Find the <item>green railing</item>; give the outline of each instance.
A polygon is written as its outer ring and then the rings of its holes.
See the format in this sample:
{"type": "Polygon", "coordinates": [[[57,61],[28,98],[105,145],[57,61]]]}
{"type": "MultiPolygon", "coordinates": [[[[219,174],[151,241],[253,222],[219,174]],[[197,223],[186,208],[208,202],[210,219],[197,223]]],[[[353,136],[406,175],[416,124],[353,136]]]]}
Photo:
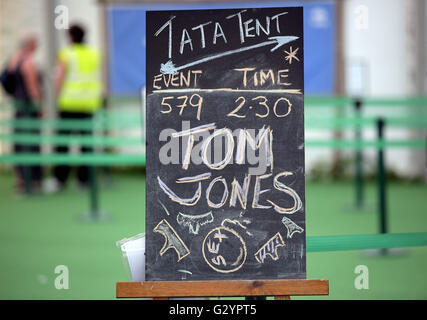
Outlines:
{"type": "Polygon", "coordinates": [[[427,246],[427,232],[420,232],[418,233],[399,233],[377,234],[355,235],[316,236],[308,236],[306,242],[307,252],[343,251],[352,250],[379,249],[384,249],[402,247],[427,246]]]}
{"type": "MultiPolygon", "coordinates": [[[[46,119],[20,119],[0,120],[0,127],[7,128],[28,129],[32,129],[79,130],[107,130],[130,129],[143,129],[143,124],[140,115],[133,116],[107,117],[102,119],[96,118],[93,120],[68,120],[46,119]]],[[[353,129],[357,126],[361,128],[375,126],[376,117],[359,117],[349,116],[337,118],[332,116],[328,118],[311,116],[307,115],[305,121],[305,125],[306,129],[338,129],[342,130],[349,129],[353,129]]],[[[387,123],[388,126],[392,127],[414,129],[427,129],[427,118],[421,117],[383,117],[387,123]]]]}
{"type": "MultiPolygon", "coordinates": [[[[102,135],[97,134],[90,136],[72,135],[62,136],[55,131],[62,130],[93,130],[98,133],[111,130],[116,133],[123,133],[122,129],[143,130],[141,109],[124,111],[119,107],[112,110],[100,110],[92,120],[25,119],[0,120],[0,127],[3,132],[11,132],[11,129],[20,129],[53,131],[49,134],[13,133],[0,133],[0,140],[9,143],[17,143],[25,145],[59,145],[78,144],[84,146],[101,147],[143,146],[145,143],[142,137],[137,137],[102,135]]],[[[427,246],[427,232],[419,233],[405,233],[391,234],[387,233],[358,235],[313,236],[307,236],[307,252],[376,249],[384,249],[398,247],[427,246]]],[[[101,152],[75,155],[71,154],[35,154],[31,153],[9,154],[0,155],[0,163],[19,164],[27,165],[34,164],[68,164],[72,165],[85,164],[94,166],[105,165],[121,166],[126,165],[134,165],[141,166],[145,165],[145,154],[122,154],[101,152]]],[[[314,117],[311,113],[315,107],[332,107],[347,108],[353,112],[356,100],[346,97],[309,97],[305,96],[306,115],[306,129],[349,130],[359,130],[370,127],[375,128],[379,122],[376,117],[362,117],[360,110],[356,110],[356,115],[345,115],[338,117],[314,117]]],[[[368,141],[359,139],[349,140],[306,140],[306,147],[313,148],[356,149],[375,148],[379,150],[386,148],[408,148],[423,149],[427,148],[427,141],[423,139],[397,140],[385,140],[381,139],[368,141]]],[[[368,107],[396,107],[427,108],[427,97],[405,97],[403,98],[368,98],[359,100],[359,106],[368,107]]],[[[387,116],[382,118],[388,127],[405,128],[413,130],[427,130],[427,117],[420,116],[406,117],[387,116]]],[[[109,101],[115,105],[128,104],[140,105],[140,98],[130,97],[114,98],[109,101]]],[[[1,103],[0,108],[14,110],[5,103],[1,103]]]]}

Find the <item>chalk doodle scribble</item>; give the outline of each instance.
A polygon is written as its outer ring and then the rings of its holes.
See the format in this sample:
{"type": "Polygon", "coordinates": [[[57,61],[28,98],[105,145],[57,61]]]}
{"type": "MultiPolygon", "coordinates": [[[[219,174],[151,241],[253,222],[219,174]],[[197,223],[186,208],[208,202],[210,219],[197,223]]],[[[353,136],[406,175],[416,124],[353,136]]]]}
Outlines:
{"type": "Polygon", "coordinates": [[[305,230],[299,226],[290,219],[286,217],[283,217],[282,222],[285,226],[287,230],[287,238],[293,238],[291,237],[295,234],[293,233],[301,233],[305,230]]]}
{"type": "Polygon", "coordinates": [[[282,237],[280,233],[278,232],[271,238],[255,253],[255,257],[258,262],[260,263],[264,263],[266,256],[269,255],[274,261],[278,261],[279,257],[277,253],[277,249],[282,246],[285,246],[285,244],[282,237]]]}
{"type": "Polygon", "coordinates": [[[163,256],[164,253],[170,249],[174,249],[178,256],[178,262],[185,257],[190,254],[190,250],[188,248],[170,224],[164,219],[159,222],[159,224],[152,231],[162,234],[164,236],[165,240],[164,244],[160,251],[160,255],[163,256]]]}
{"type": "Polygon", "coordinates": [[[189,233],[192,234],[196,235],[199,233],[200,227],[213,222],[214,218],[211,211],[209,212],[204,214],[196,215],[189,215],[181,213],[180,212],[177,216],[177,220],[178,224],[184,227],[188,227],[189,229],[189,233]]]}

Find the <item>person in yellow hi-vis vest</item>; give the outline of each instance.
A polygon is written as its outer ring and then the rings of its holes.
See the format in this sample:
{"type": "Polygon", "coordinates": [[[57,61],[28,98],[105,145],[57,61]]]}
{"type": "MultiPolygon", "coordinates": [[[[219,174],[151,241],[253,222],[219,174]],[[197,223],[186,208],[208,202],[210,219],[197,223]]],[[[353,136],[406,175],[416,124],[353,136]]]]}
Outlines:
{"type": "MultiPolygon", "coordinates": [[[[101,107],[102,101],[102,87],[100,75],[101,64],[99,51],[85,44],[85,31],[83,27],[77,24],[70,26],[68,31],[70,46],[60,50],[58,57],[57,70],[57,76],[55,82],[57,93],[57,102],[60,119],[73,119],[90,120],[95,112],[101,107]]],[[[70,166],[66,165],[59,165],[54,168],[54,175],[61,189],[66,185],[70,171],[70,166]]],[[[82,186],[87,186],[89,178],[89,170],[88,166],[79,166],[77,172],[78,183],[82,186]]],[[[61,128],[57,131],[61,135],[89,135],[93,133],[90,129],[81,129],[73,130],[70,128],[61,128]]],[[[55,148],[57,153],[64,153],[68,152],[68,146],[64,145],[59,145],[55,148]]],[[[83,153],[92,151],[92,147],[82,145],[81,150],[83,153]]]]}

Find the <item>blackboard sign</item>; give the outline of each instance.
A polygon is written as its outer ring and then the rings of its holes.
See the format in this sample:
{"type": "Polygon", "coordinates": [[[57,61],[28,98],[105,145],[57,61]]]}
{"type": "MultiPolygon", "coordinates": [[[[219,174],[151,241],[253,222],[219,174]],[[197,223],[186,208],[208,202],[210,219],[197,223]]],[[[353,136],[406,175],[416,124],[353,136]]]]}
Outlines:
{"type": "Polygon", "coordinates": [[[304,149],[303,10],[299,7],[281,8],[172,11],[147,11],[147,78],[146,135],[147,139],[146,228],[146,280],[302,279],[306,276],[305,243],[305,182],[304,149]]]}

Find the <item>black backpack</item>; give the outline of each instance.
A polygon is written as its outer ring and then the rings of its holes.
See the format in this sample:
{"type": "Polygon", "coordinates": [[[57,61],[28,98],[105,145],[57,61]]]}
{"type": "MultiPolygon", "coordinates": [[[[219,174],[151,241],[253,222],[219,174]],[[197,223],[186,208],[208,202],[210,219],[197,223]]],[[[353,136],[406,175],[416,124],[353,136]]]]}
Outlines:
{"type": "Polygon", "coordinates": [[[15,92],[16,88],[16,78],[15,71],[9,71],[7,65],[2,72],[0,76],[0,82],[4,90],[7,94],[12,96],[15,92]]]}

